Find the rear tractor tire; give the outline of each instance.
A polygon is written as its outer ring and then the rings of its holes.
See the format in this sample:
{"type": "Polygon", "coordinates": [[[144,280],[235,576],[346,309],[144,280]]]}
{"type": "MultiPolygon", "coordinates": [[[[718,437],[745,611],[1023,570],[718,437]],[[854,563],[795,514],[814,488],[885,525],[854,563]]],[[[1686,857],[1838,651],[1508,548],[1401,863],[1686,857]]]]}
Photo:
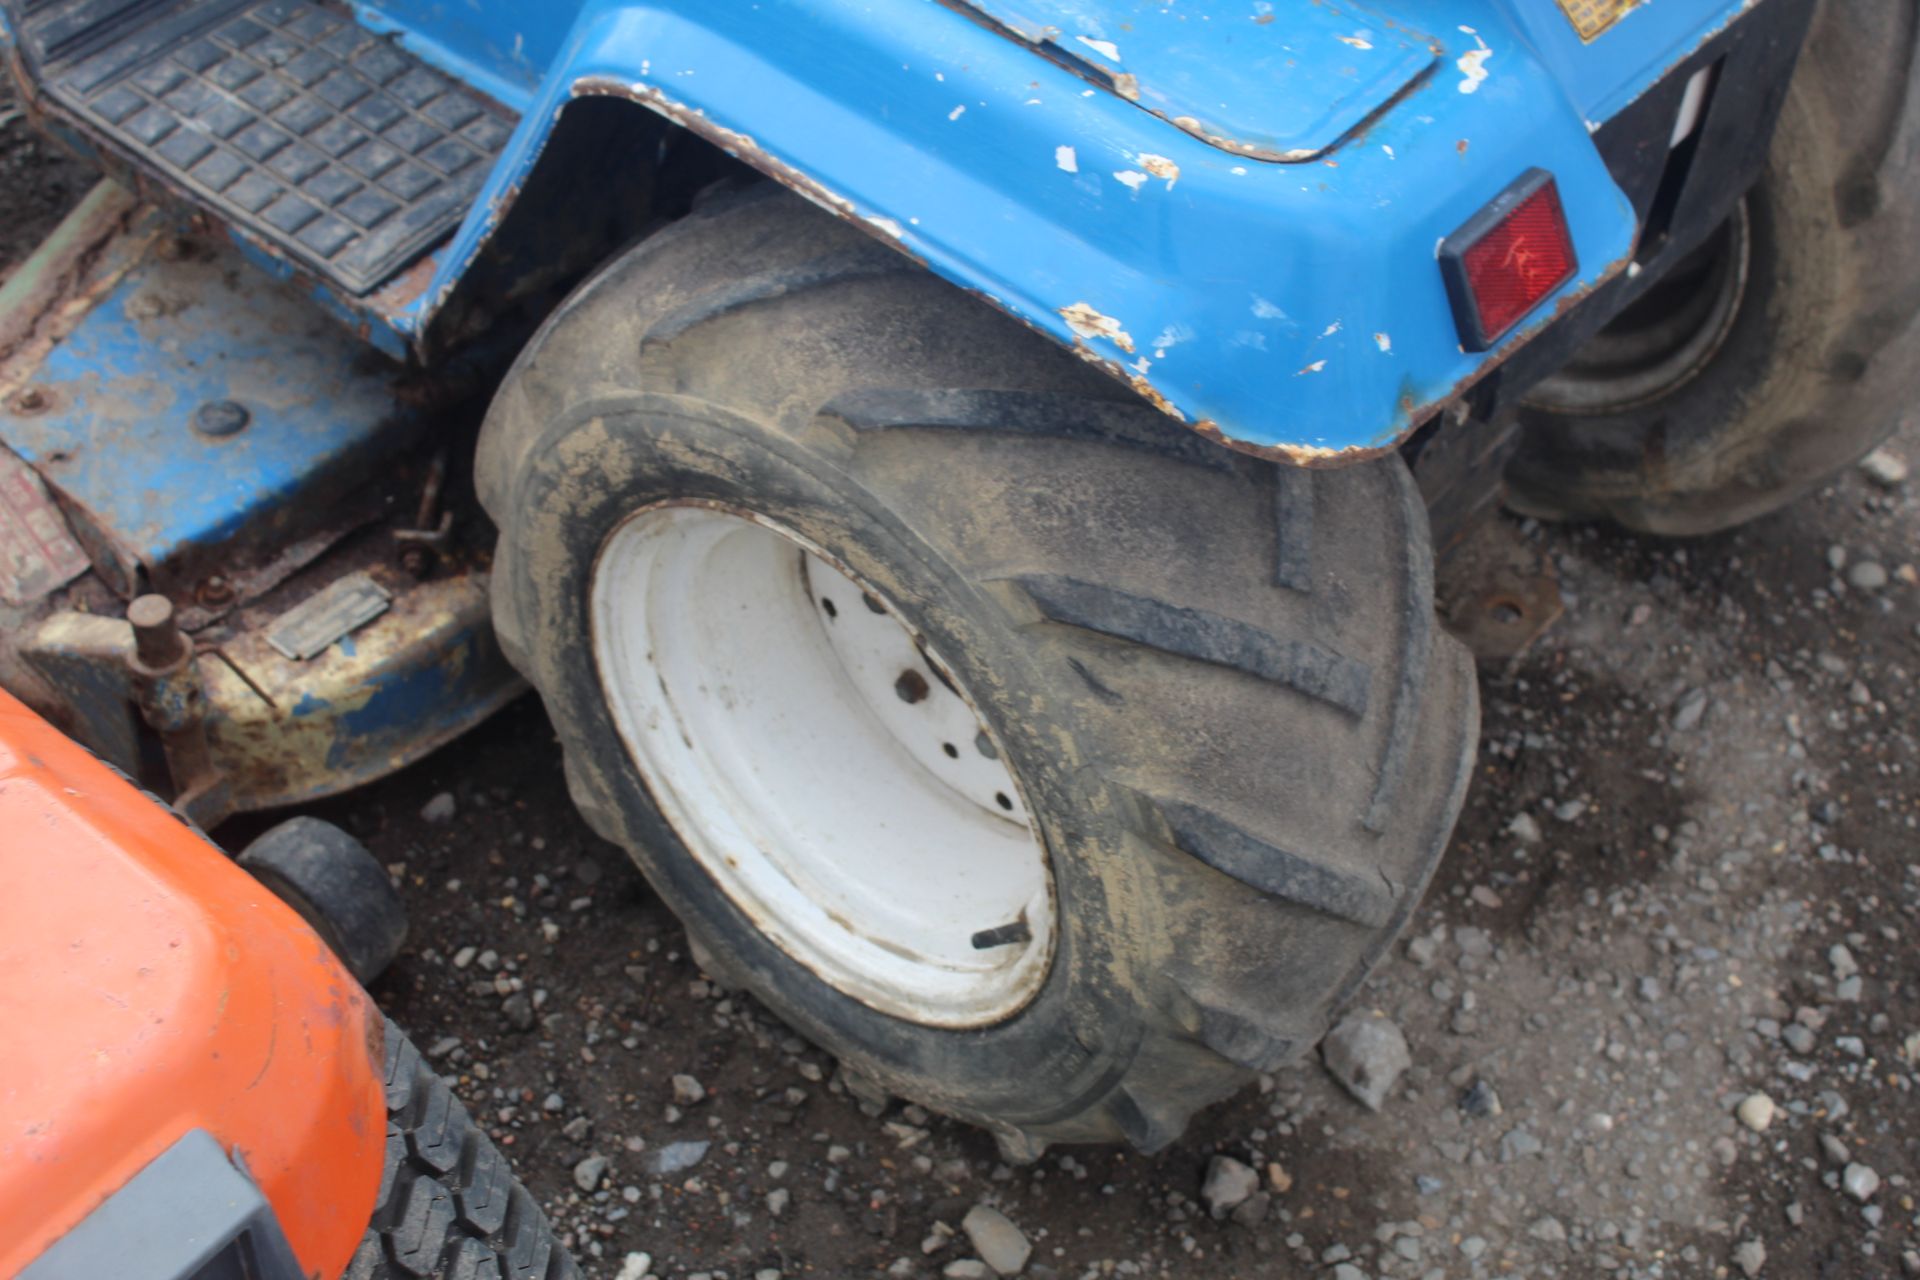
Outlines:
{"type": "Polygon", "coordinates": [[[1051,1142],[1126,1142],[1150,1152],[1177,1138],[1194,1110],[1311,1047],[1411,912],[1447,841],[1475,758],[1477,693],[1467,654],[1434,625],[1425,509],[1399,460],[1308,472],[1233,453],[1189,433],[1098,372],[845,225],[776,190],[758,189],[709,205],[611,262],[559,309],[508,376],[482,433],[481,496],[501,530],[492,589],[502,648],[541,692],[563,743],[572,795],[596,829],[627,848],[718,969],[867,1078],[993,1131],[1011,1158],[1033,1158],[1051,1142]]]}
{"type": "Polygon", "coordinates": [[[1512,507],[1526,514],[1557,519],[1609,519],[1636,531],[1676,537],[1712,533],[1768,513],[1823,484],[1890,434],[1914,400],[1920,354],[1920,173],[1909,125],[1916,102],[1913,50],[1920,26],[1914,6],[1830,0],[1819,7],[1786,98],[1765,170],[1732,218],[1574,356],[1568,367],[1529,393],[1517,454],[1508,469],[1512,507]]]}

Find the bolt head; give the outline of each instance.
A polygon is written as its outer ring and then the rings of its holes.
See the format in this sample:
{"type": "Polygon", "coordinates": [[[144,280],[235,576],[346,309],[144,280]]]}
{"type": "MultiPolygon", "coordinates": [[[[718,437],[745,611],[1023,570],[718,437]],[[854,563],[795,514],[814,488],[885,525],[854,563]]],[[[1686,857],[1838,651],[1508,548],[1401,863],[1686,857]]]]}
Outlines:
{"type": "Polygon", "coordinates": [[[167,597],[157,594],[146,594],[136,598],[128,606],[126,615],[128,620],[135,628],[143,630],[164,627],[172,621],[174,611],[172,603],[167,597]]]}
{"type": "Polygon", "coordinates": [[[52,399],[44,389],[37,386],[29,386],[22,389],[13,397],[11,408],[15,413],[24,415],[41,413],[49,407],[52,399]]]}
{"type": "Polygon", "coordinates": [[[243,404],[230,400],[214,400],[202,404],[196,408],[192,420],[193,430],[201,435],[214,438],[222,438],[236,434],[244,429],[250,422],[250,412],[243,404]]]}

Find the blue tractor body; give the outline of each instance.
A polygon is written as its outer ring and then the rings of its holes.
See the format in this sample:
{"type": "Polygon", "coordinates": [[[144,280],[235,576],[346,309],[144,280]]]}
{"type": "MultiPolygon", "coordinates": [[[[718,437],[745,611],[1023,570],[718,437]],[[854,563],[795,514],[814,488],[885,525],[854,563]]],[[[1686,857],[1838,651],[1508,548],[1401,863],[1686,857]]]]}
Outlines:
{"type": "Polygon", "coordinates": [[[143,199],[101,197],[7,285],[0,460],[15,468],[13,526],[43,531],[10,583],[3,676],[129,768],[140,764],[139,677],[122,673],[132,636],[113,605],[149,590],[170,596],[201,643],[201,734],[231,784],[202,816],[313,797],[406,762],[487,713],[518,688],[485,629],[485,554],[447,551],[436,431],[500,370],[558,291],[647,224],[646,196],[693,152],[757,169],[1111,372],[1185,429],[1292,464],[1336,465],[1389,452],[1501,371],[1520,388],[1634,297],[1636,279],[1717,223],[1761,159],[1811,5],[1801,0],[1132,3],[1128,0],[790,0],[327,4],[312,0],[0,0],[11,61],[38,118],[143,199]],[[1540,174],[1557,190],[1572,266],[1510,326],[1480,341],[1462,325],[1462,279],[1443,262],[1448,244],[1540,174]],[[404,574],[366,542],[392,536],[408,558],[404,574]]]}
{"type": "Polygon", "coordinates": [[[705,136],[1114,372],[1192,428],[1305,463],[1384,451],[1557,313],[1629,265],[1639,220],[1595,144],[1595,131],[1749,7],[1721,0],[1639,5],[1589,43],[1557,7],[1538,3],[1174,6],[1140,3],[894,3],[638,4],[599,0],[578,6],[490,5],[486,25],[441,22],[442,5],[365,6],[364,11],[464,80],[494,86],[521,122],[418,305],[394,321],[408,338],[419,332],[525,182],[543,142],[573,102],[596,94],[633,100],[705,136]],[[1498,350],[1464,351],[1434,249],[1533,165],[1559,181],[1579,268],[1498,350]]]}

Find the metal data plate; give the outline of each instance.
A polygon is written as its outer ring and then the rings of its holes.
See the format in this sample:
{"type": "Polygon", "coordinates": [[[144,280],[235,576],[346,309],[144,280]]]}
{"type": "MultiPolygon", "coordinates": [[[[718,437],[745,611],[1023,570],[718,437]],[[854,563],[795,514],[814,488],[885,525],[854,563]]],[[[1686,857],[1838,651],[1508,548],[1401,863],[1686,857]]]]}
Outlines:
{"type": "Polygon", "coordinates": [[[1591,41],[1614,25],[1643,0],[1556,0],[1561,9],[1584,41],[1591,41]]]}
{"type": "Polygon", "coordinates": [[[385,612],[391,603],[391,595],[364,572],[356,572],[340,579],[276,619],[266,636],[270,646],[291,661],[304,661],[319,655],[335,642],[385,612]]]}
{"type": "Polygon", "coordinates": [[[65,519],[49,497],[39,476],[13,453],[0,446],[0,599],[21,606],[39,599],[78,576],[88,567],[88,559],[69,531],[65,519]]]}

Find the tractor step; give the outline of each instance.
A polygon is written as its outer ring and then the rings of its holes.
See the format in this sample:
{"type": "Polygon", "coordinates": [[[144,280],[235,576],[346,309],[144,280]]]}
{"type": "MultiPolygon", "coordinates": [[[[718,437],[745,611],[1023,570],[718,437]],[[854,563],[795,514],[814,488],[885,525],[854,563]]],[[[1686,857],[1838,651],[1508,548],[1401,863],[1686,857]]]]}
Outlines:
{"type": "Polygon", "coordinates": [[[341,11],[307,0],[14,0],[9,4],[47,95],[105,139],[133,164],[351,295],[365,295],[419,258],[458,227],[517,121],[510,113],[448,78],[341,11]]]}

